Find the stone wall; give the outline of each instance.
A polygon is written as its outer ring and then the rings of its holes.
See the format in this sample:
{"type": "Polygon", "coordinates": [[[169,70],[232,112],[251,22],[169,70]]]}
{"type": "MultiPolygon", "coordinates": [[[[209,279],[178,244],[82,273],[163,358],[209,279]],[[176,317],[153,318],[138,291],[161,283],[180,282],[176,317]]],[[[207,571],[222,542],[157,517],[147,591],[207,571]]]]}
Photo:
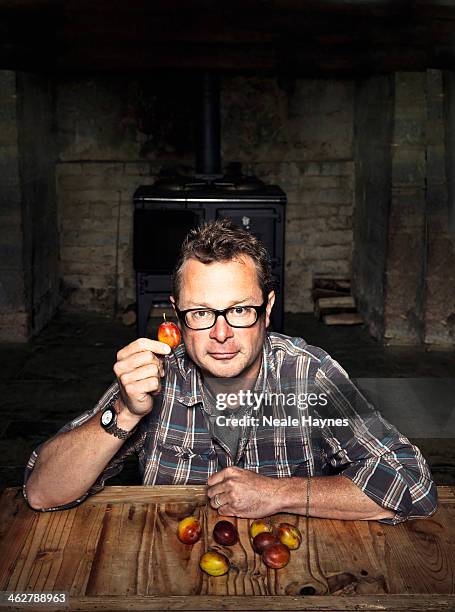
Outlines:
{"type": "Polygon", "coordinates": [[[47,78],[27,74],[2,71],[0,77],[0,170],[2,182],[0,196],[0,340],[5,341],[24,341],[37,332],[49,321],[56,309],[59,299],[58,246],[56,216],[54,136],[52,132],[53,113],[52,94],[47,78]]]}
{"type": "MultiPolygon", "coordinates": [[[[454,142],[450,137],[448,121],[450,117],[449,102],[441,71],[432,70],[427,73],[427,144],[426,152],[427,164],[426,233],[425,292],[424,313],[424,343],[430,346],[438,346],[445,345],[451,348],[455,347],[455,234],[450,232],[450,207],[454,205],[448,199],[448,185],[446,157],[448,157],[448,148],[455,146],[454,142]]],[[[455,155],[455,151],[451,150],[451,155],[455,155]]],[[[449,180],[454,180],[452,175],[449,180]]]]}
{"type": "Polygon", "coordinates": [[[446,97],[441,71],[429,70],[425,73],[396,73],[395,78],[395,103],[393,140],[391,148],[392,165],[391,206],[389,225],[386,286],[384,341],[389,344],[417,344],[421,343],[453,346],[455,339],[455,258],[454,241],[449,234],[449,209],[447,189],[445,119],[446,97]]]}
{"type": "Polygon", "coordinates": [[[30,334],[37,333],[52,317],[60,301],[59,288],[57,214],[55,178],[56,149],[54,127],[54,102],[53,89],[49,79],[36,75],[18,73],[17,80],[19,122],[18,137],[20,152],[20,167],[22,191],[22,205],[24,225],[24,248],[26,283],[30,293],[30,334]]]}
{"type": "Polygon", "coordinates": [[[20,183],[17,112],[16,73],[9,71],[0,71],[0,179],[1,183],[0,194],[0,341],[26,341],[29,331],[29,310],[26,293],[24,274],[22,202],[20,183]]]}
{"type": "Polygon", "coordinates": [[[356,86],[354,131],[355,137],[355,166],[356,174],[353,271],[353,288],[359,310],[364,316],[368,324],[371,335],[378,339],[383,339],[384,325],[385,279],[390,201],[391,164],[390,149],[394,112],[394,79],[388,75],[360,80],[356,86]]]}
{"type": "MultiPolygon", "coordinates": [[[[58,85],[58,127],[59,159],[57,175],[61,263],[65,307],[112,313],[135,301],[134,279],[132,267],[132,196],[138,185],[152,183],[162,169],[173,167],[191,171],[194,161],[194,142],[195,92],[193,83],[158,77],[152,81],[111,79],[63,80],[58,85]]],[[[255,174],[266,182],[279,184],[288,195],[286,238],[286,267],[285,310],[295,312],[312,310],[311,291],[314,276],[348,277],[351,268],[354,165],[352,160],[353,84],[349,81],[309,80],[281,83],[271,78],[226,77],[222,83],[222,154],[224,165],[240,160],[245,172],[255,174]]]]}

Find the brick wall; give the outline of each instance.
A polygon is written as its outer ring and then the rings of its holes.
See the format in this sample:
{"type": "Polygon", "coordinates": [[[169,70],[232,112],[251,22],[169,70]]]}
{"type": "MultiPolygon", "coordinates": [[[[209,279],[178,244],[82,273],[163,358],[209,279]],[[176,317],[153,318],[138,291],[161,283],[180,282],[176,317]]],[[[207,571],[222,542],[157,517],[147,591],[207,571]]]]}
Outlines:
{"type": "Polygon", "coordinates": [[[448,183],[446,159],[448,157],[447,146],[454,147],[455,143],[451,141],[445,124],[449,116],[449,102],[441,71],[432,70],[427,73],[427,180],[426,233],[427,237],[424,318],[424,342],[428,345],[446,345],[452,349],[455,345],[455,232],[450,233],[449,226],[450,203],[448,201],[448,183]]]}
{"type": "Polygon", "coordinates": [[[44,326],[55,312],[59,298],[58,257],[58,246],[56,218],[54,137],[52,133],[53,115],[52,92],[47,78],[29,74],[0,71],[0,173],[1,177],[0,208],[0,340],[13,342],[26,340],[44,326]]]}
{"type": "Polygon", "coordinates": [[[392,178],[386,274],[385,325],[384,339],[387,344],[424,344],[453,347],[455,340],[455,259],[454,237],[449,234],[449,209],[447,181],[446,118],[446,91],[441,71],[429,70],[425,73],[396,73],[395,78],[395,99],[393,141],[391,145],[392,178]]]}
{"type": "Polygon", "coordinates": [[[27,339],[29,328],[29,310],[27,302],[24,274],[23,245],[22,200],[20,184],[17,112],[16,73],[9,71],[0,71],[0,175],[1,179],[0,200],[0,341],[5,342],[23,341],[27,339]]]}
{"type": "Polygon", "coordinates": [[[379,340],[383,337],[384,327],[385,274],[387,257],[387,248],[390,202],[391,165],[390,148],[392,137],[394,110],[394,76],[385,75],[368,78],[358,82],[356,87],[355,110],[355,149],[356,179],[354,229],[353,278],[353,290],[357,300],[358,308],[365,318],[372,336],[379,340]]]}
{"type": "Polygon", "coordinates": [[[57,213],[55,178],[56,149],[54,127],[54,94],[52,84],[48,78],[38,75],[17,73],[18,108],[19,119],[18,128],[18,139],[20,151],[20,166],[24,237],[25,280],[30,297],[30,333],[34,334],[40,331],[53,315],[59,303],[59,287],[57,213]]]}
{"type": "MultiPolygon", "coordinates": [[[[126,82],[122,88],[117,81],[105,79],[99,81],[62,81],[59,85],[58,119],[60,150],[57,168],[57,190],[59,214],[61,273],[66,308],[94,310],[111,314],[136,300],[132,262],[132,196],[138,185],[153,183],[162,168],[181,165],[192,166],[194,153],[188,109],[180,100],[169,99],[169,108],[156,102],[160,83],[156,83],[156,93],[140,82],[126,82]],[[164,129],[158,129],[160,118],[168,124],[168,142],[164,129]],[[178,140],[186,143],[176,157],[178,140]]],[[[294,313],[312,310],[311,293],[314,275],[345,277],[350,275],[351,257],[354,165],[352,161],[352,121],[353,85],[350,81],[298,80],[285,89],[274,79],[249,79],[238,77],[222,80],[222,154],[224,163],[242,161],[245,172],[255,174],[268,183],[278,183],[288,195],[286,238],[286,276],[285,309],[294,313]]],[[[170,92],[166,81],[162,95],[170,92]]]]}

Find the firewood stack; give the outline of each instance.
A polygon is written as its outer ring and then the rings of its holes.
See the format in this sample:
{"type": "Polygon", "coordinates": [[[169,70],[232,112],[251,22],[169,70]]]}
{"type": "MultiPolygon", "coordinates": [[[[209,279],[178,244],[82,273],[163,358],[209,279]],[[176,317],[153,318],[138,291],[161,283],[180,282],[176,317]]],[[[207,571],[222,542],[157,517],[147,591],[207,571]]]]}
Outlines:
{"type": "Polygon", "coordinates": [[[354,298],[351,293],[351,283],[349,279],[337,279],[315,278],[313,287],[314,315],[326,325],[354,325],[363,323],[364,319],[357,311],[354,298]]]}

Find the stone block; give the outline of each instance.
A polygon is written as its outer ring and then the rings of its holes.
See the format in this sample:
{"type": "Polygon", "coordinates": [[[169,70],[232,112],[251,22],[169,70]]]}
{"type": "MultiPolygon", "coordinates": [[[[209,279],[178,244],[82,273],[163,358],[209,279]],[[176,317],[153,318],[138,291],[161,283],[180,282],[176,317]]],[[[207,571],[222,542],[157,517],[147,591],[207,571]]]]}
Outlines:
{"type": "Polygon", "coordinates": [[[0,145],[4,145],[8,146],[11,144],[15,145],[17,141],[18,134],[17,133],[17,127],[16,122],[14,119],[10,120],[0,120],[0,145]]]}
{"type": "MultiPolygon", "coordinates": [[[[15,163],[17,163],[19,152],[17,140],[13,141],[2,143],[0,143],[0,158],[3,164],[5,160],[15,163]]],[[[17,169],[14,174],[17,175],[18,171],[17,169]]],[[[3,179],[7,177],[2,177],[3,179]]]]}
{"type": "Polygon", "coordinates": [[[75,275],[65,274],[63,278],[64,281],[67,286],[72,288],[93,289],[109,290],[115,287],[115,278],[113,274],[105,274],[95,275],[89,270],[87,274],[77,274],[75,275]]]}
{"type": "Polygon", "coordinates": [[[410,230],[418,232],[424,228],[426,202],[424,189],[418,189],[410,188],[408,189],[393,189],[391,203],[389,218],[389,225],[390,231],[395,232],[410,230]]]}
{"type": "Polygon", "coordinates": [[[424,187],[426,174],[426,153],[424,148],[412,148],[401,146],[397,146],[392,148],[392,184],[394,187],[403,185],[404,186],[410,185],[420,187],[424,187]]]}
{"type": "Polygon", "coordinates": [[[398,119],[394,122],[393,135],[393,143],[397,145],[419,145],[424,146],[426,142],[426,133],[427,123],[421,120],[411,119],[398,119]]]}
{"type": "Polygon", "coordinates": [[[30,336],[29,329],[29,324],[28,315],[24,312],[18,311],[16,312],[5,312],[7,313],[0,312],[0,342],[5,343],[18,343],[27,342],[30,336]]]}
{"type": "Polygon", "coordinates": [[[318,247],[319,246],[323,247],[344,246],[349,245],[350,248],[353,243],[353,239],[352,230],[327,230],[316,233],[317,232],[310,232],[308,236],[308,244],[318,247]]]}
{"type": "Polygon", "coordinates": [[[386,346],[414,346],[420,344],[420,335],[414,328],[410,327],[409,322],[406,317],[406,315],[392,316],[392,317],[385,313],[384,320],[384,337],[383,341],[386,346]]]}
{"type": "Polygon", "coordinates": [[[26,299],[24,285],[24,278],[23,271],[19,270],[2,270],[0,280],[0,311],[5,312],[9,312],[13,310],[17,310],[19,311],[25,309],[25,301],[26,299]]]}
{"type": "Polygon", "coordinates": [[[59,181],[60,177],[67,176],[80,176],[82,173],[82,162],[60,162],[56,164],[55,170],[57,181],[59,181]]]}
{"type": "Polygon", "coordinates": [[[343,259],[325,260],[312,261],[312,268],[314,276],[324,276],[330,278],[343,278],[351,276],[351,261],[345,257],[343,259]]]}
{"type": "Polygon", "coordinates": [[[448,209],[448,189],[446,183],[437,184],[439,183],[428,182],[427,187],[427,210],[429,215],[438,214],[442,212],[446,212],[448,209]]]}
{"type": "Polygon", "coordinates": [[[398,272],[398,274],[409,275],[412,270],[416,278],[419,278],[423,270],[424,244],[424,236],[423,231],[419,233],[416,229],[409,231],[389,231],[387,262],[387,269],[389,273],[394,272],[398,272]]]}
{"type": "Polygon", "coordinates": [[[386,293],[387,299],[385,307],[385,311],[389,313],[396,312],[402,314],[416,307],[416,301],[418,297],[420,289],[420,270],[416,265],[416,269],[404,272],[403,268],[391,270],[388,270],[386,274],[386,293]]]}
{"type": "Polygon", "coordinates": [[[113,177],[111,176],[122,174],[124,170],[124,162],[99,162],[82,162],[81,165],[82,173],[85,177],[81,180],[86,180],[85,176],[86,177],[113,177]]]}
{"type": "MultiPolygon", "coordinates": [[[[81,235],[88,232],[91,236],[95,233],[108,233],[112,240],[116,241],[117,225],[117,219],[112,217],[112,216],[101,219],[99,217],[91,216],[80,218],[73,216],[66,217],[66,216],[60,219],[60,228],[64,235],[63,240],[68,241],[67,233],[71,233],[74,229],[76,231],[81,235]]],[[[99,244],[99,242],[95,242],[92,244],[99,244]]]]}
{"type": "Polygon", "coordinates": [[[67,246],[79,247],[87,246],[85,247],[108,246],[116,243],[115,236],[110,231],[63,230],[61,236],[61,244],[65,244],[67,246]]]}
{"type": "Polygon", "coordinates": [[[21,237],[19,234],[19,242],[11,244],[0,243],[0,270],[22,270],[23,266],[23,251],[21,237]]]}
{"type": "Polygon", "coordinates": [[[426,150],[427,158],[427,182],[432,183],[445,183],[447,179],[446,174],[446,152],[445,145],[442,143],[437,145],[428,145],[426,150]]]}
{"type": "Polygon", "coordinates": [[[426,118],[426,91],[427,85],[426,78],[426,74],[422,72],[397,72],[395,75],[395,119],[419,119],[423,122],[426,118]]]}
{"type": "Polygon", "coordinates": [[[147,176],[151,175],[151,166],[149,162],[126,162],[124,165],[124,173],[128,175],[137,176],[147,176]]]}
{"type": "Polygon", "coordinates": [[[62,243],[60,251],[60,257],[63,263],[67,261],[85,263],[88,267],[91,262],[99,263],[107,266],[115,264],[115,259],[116,245],[113,243],[109,245],[96,247],[92,246],[69,246],[68,244],[62,243]]]}
{"type": "Polygon", "coordinates": [[[427,254],[427,270],[428,276],[434,275],[441,276],[443,284],[455,284],[455,247],[451,238],[446,234],[440,234],[433,232],[431,228],[428,233],[427,254]]]}
{"type": "Polygon", "coordinates": [[[325,221],[328,229],[339,230],[343,229],[344,230],[352,230],[352,216],[342,215],[336,215],[327,217],[325,221]]]}
{"type": "MultiPolygon", "coordinates": [[[[101,173],[89,175],[83,174],[82,177],[76,176],[59,176],[58,188],[65,191],[118,191],[128,189],[135,177],[129,176],[120,172],[110,175],[101,173]]],[[[137,180],[135,184],[137,185],[137,180]]]]}
{"type": "Polygon", "coordinates": [[[441,70],[427,70],[427,113],[428,119],[443,121],[444,119],[444,97],[445,99],[442,72],[441,70]]]}
{"type": "Polygon", "coordinates": [[[114,314],[115,290],[103,288],[101,289],[87,288],[75,288],[67,286],[63,278],[63,292],[65,299],[64,309],[70,311],[91,311],[106,314],[114,314]]]}
{"type": "Polygon", "coordinates": [[[445,136],[445,129],[444,122],[438,119],[427,119],[425,123],[425,139],[427,145],[440,145],[444,142],[445,136]]]}

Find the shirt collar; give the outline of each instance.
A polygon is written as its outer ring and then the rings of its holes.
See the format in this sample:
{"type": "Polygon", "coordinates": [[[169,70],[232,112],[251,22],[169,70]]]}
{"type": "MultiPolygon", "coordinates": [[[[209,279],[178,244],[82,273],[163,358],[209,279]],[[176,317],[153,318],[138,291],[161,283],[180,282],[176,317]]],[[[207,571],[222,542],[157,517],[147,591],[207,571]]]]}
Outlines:
{"type": "MultiPolygon", "coordinates": [[[[177,400],[188,407],[192,407],[202,401],[198,377],[199,368],[192,361],[187,354],[183,343],[167,358],[169,366],[177,373],[178,386],[180,389],[177,396],[177,400]]],[[[267,387],[271,390],[275,390],[277,379],[276,366],[274,362],[274,354],[268,332],[264,341],[263,361],[266,355],[267,361],[267,387]]],[[[260,371],[264,371],[264,363],[262,362],[260,371]]]]}

